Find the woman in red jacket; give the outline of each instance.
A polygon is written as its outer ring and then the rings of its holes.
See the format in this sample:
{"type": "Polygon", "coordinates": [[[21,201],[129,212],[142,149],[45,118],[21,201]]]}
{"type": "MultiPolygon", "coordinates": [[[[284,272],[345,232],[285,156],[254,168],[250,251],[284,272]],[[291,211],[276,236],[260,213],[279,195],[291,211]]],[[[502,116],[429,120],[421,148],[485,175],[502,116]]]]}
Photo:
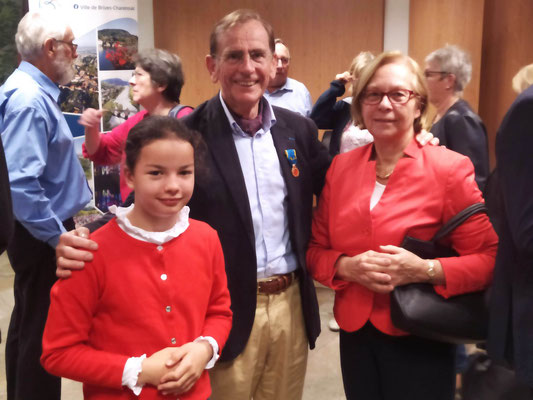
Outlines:
{"type": "Polygon", "coordinates": [[[341,329],[340,338],[341,366],[347,399],[383,400],[454,399],[454,346],[411,336],[393,326],[390,315],[390,294],[394,287],[414,282],[427,282],[433,284],[437,293],[445,297],[483,289],[491,280],[497,244],[497,238],[486,215],[475,215],[450,235],[450,243],[461,256],[452,258],[425,260],[399,247],[406,234],[428,241],[441,225],[468,206],[484,200],[474,180],[474,170],[470,159],[441,147],[419,146],[413,137],[421,131],[427,104],[427,92],[420,69],[412,59],[397,52],[388,52],[377,57],[363,72],[356,86],[352,104],[353,119],[374,136],[374,143],[337,156],[331,165],[313,223],[313,234],[307,256],[308,264],[315,279],[336,290],[334,312],[341,329]]]}

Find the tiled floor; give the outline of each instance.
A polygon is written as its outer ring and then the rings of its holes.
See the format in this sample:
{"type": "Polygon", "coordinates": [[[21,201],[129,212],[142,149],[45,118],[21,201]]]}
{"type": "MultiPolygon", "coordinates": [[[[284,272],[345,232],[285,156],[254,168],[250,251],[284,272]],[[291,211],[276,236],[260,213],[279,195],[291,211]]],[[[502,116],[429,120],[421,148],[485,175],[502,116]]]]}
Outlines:
{"type": "MultiPolygon", "coordinates": [[[[331,315],[333,292],[320,286],[317,290],[320,305],[322,324],[322,333],[319,338],[315,349],[309,353],[308,367],[304,391],[304,400],[340,400],[345,399],[343,392],[340,374],[338,346],[338,334],[328,330],[327,323],[331,315]]],[[[5,349],[5,337],[13,304],[13,293],[12,288],[14,276],[5,254],[0,257],[0,328],[3,334],[4,343],[0,344],[0,400],[6,400],[5,365],[4,359],[5,349]]],[[[62,398],[66,400],[82,400],[81,384],[63,379],[63,393],[62,398]]]]}

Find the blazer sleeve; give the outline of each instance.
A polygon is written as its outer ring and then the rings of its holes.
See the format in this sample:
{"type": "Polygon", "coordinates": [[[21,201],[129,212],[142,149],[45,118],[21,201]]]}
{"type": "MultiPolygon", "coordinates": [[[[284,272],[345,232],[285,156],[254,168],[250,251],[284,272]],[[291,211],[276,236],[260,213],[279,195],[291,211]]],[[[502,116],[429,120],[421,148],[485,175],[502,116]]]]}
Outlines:
{"type": "Polygon", "coordinates": [[[337,102],[336,99],[344,94],[345,88],[343,84],[339,80],[335,80],[330,83],[330,88],[323,93],[317,100],[311,111],[310,117],[315,123],[319,129],[333,129],[339,116],[338,114],[343,112],[343,106],[342,102],[337,102]]]}
{"type": "Polygon", "coordinates": [[[469,109],[466,113],[452,113],[448,115],[445,122],[446,146],[450,149],[466,156],[472,161],[475,171],[475,180],[482,192],[489,175],[489,163],[487,137],[485,128],[481,120],[469,109]]]}
{"type": "Polygon", "coordinates": [[[120,389],[122,385],[122,376],[124,367],[129,356],[97,350],[87,345],[92,320],[97,307],[102,279],[98,274],[94,264],[99,260],[95,252],[95,261],[87,263],[83,271],[74,271],[71,278],[58,281],[51,290],[51,302],[48,317],[43,336],[43,349],[41,360],[43,367],[51,374],[94,385],[120,389]]]}
{"type": "Polygon", "coordinates": [[[334,266],[337,260],[343,253],[332,248],[329,238],[330,227],[329,224],[329,202],[331,191],[331,182],[335,175],[335,170],[336,160],[335,158],[326,176],[326,182],[321,194],[318,207],[313,216],[312,228],[312,232],[306,256],[308,269],[314,279],[323,284],[334,289],[341,289],[348,285],[348,282],[335,278],[336,270],[334,266]]]}
{"type": "Polygon", "coordinates": [[[212,273],[213,279],[208,309],[207,309],[202,336],[211,336],[216,340],[219,347],[219,355],[228,337],[231,328],[232,320],[232,312],[230,308],[231,301],[227,285],[227,281],[224,262],[224,258],[220,242],[216,233],[213,231],[211,243],[212,263],[212,273]]]}
{"type": "Polygon", "coordinates": [[[519,253],[530,254],[529,258],[533,257],[533,158],[532,154],[533,144],[533,88],[526,91],[530,94],[521,98],[512,106],[505,118],[498,134],[496,147],[497,153],[499,180],[503,195],[505,211],[507,221],[514,245],[519,253]]]}
{"type": "MultiPolygon", "coordinates": [[[[469,292],[479,291],[487,287],[491,283],[497,249],[498,239],[486,214],[482,213],[471,217],[451,233],[449,239],[451,246],[459,253],[459,257],[440,258],[447,284],[435,286],[435,290],[444,297],[448,297],[469,292]]],[[[483,202],[482,195],[474,181],[474,170],[471,161],[465,157],[459,157],[454,163],[450,169],[446,184],[443,212],[443,221],[447,221],[465,208],[477,202],[483,202]]]]}

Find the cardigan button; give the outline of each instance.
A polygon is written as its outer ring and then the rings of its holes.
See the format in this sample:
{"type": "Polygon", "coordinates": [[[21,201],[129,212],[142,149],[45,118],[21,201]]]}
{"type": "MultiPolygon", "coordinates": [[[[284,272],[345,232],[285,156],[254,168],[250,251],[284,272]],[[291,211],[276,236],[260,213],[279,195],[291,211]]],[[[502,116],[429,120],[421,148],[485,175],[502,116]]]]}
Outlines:
{"type": "Polygon", "coordinates": [[[171,342],[172,344],[176,344],[176,339],[175,338],[171,338],[171,342]]]}
{"type": "Polygon", "coordinates": [[[167,274],[162,274],[160,278],[162,279],[160,280],[166,281],[167,279],[167,274]]]}
{"type": "Polygon", "coordinates": [[[164,250],[163,249],[163,246],[159,245],[158,247],[157,245],[157,250],[160,251],[164,250]]]}
{"type": "Polygon", "coordinates": [[[170,312],[171,311],[171,307],[170,306],[166,306],[166,312],[170,312]]]}

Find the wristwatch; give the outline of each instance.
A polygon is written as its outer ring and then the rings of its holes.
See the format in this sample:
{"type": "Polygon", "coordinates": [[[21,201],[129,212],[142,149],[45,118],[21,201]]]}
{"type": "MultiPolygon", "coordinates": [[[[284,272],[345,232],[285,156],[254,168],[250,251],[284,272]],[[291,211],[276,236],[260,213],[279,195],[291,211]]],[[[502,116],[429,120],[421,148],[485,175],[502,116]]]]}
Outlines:
{"type": "Polygon", "coordinates": [[[426,272],[430,279],[432,279],[434,278],[436,274],[435,265],[434,261],[429,260],[428,263],[428,267],[426,272]]]}

